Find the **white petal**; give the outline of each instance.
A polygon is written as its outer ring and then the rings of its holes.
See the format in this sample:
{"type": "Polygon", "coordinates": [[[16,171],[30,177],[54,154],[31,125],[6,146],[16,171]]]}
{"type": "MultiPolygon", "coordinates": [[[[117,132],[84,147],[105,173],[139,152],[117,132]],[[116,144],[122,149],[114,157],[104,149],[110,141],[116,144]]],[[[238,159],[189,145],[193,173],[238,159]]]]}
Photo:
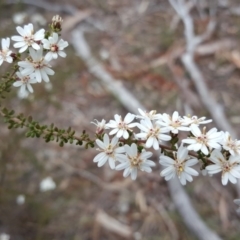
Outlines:
{"type": "Polygon", "coordinates": [[[109,163],[109,165],[111,169],[115,169],[115,163],[114,159],[110,157],[108,161],[109,163]]]}
{"type": "Polygon", "coordinates": [[[22,81],[17,81],[13,83],[14,88],[15,87],[18,87],[22,85],[23,84],[22,81]]]}
{"type": "Polygon", "coordinates": [[[119,138],[121,138],[123,134],[123,129],[119,129],[119,130],[116,136],[119,138]]]}
{"type": "Polygon", "coordinates": [[[131,176],[132,180],[136,180],[137,176],[137,168],[133,168],[131,172],[131,176]]]}
{"type": "Polygon", "coordinates": [[[123,133],[123,137],[124,139],[128,139],[129,138],[129,134],[127,130],[124,130],[123,133]]]}
{"type": "Polygon", "coordinates": [[[93,162],[97,162],[103,158],[103,157],[107,155],[103,152],[102,152],[98,154],[94,157],[93,162]]]}
{"type": "Polygon", "coordinates": [[[191,131],[195,137],[197,137],[201,135],[201,132],[198,126],[194,125],[193,125],[190,127],[191,131]]]}
{"type": "Polygon", "coordinates": [[[166,176],[173,172],[175,172],[175,168],[172,166],[170,166],[166,168],[162,171],[161,171],[160,175],[162,176],[166,176]]]}
{"type": "Polygon", "coordinates": [[[120,164],[115,167],[116,170],[122,170],[128,168],[129,168],[129,166],[128,162],[124,162],[120,164]]]}
{"type": "Polygon", "coordinates": [[[141,154],[141,158],[145,159],[149,158],[154,154],[151,152],[142,152],[141,154]]]}
{"type": "Polygon", "coordinates": [[[206,155],[210,154],[209,153],[209,151],[207,147],[203,144],[201,148],[201,151],[206,155]]]}
{"type": "Polygon", "coordinates": [[[27,84],[27,88],[29,92],[33,93],[33,89],[31,85],[29,84],[27,84]]]}
{"type": "Polygon", "coordinates": [[[123,173],[124,178],[125,177],[129,176],[129,175],[131,171],[131,169],[129,167],[125,169],[123,173]]]}
{"type": "Polygon", "coordinates": [[[199,174],[197,171],[192,168],[188,167],[184,167],[186,168],[184,169],[186,173],[190,174],[191,175],[198,176],[199,174]]]}
{"type": "Polygon", "coordinates": [[[146,143],[146,147],[149,148],[152,146],[155,138],[153,137],[149,137],[146,143]]]}
{"type": "Polygon", "coordinates": [[[98,139],[96,139],[96,142],[99,147],[103,149],[105,149],[107,146],[106,147],[105,143],[98,139]]]}
{"type": "Polygon", "coordinates": [[[157,139],[155,137],[153,143],[153,148],[156,150],[160,149],[159,148],[159,143],[157,139]]]}
{"type": "Polygon", "coordinates": [[[225,185],[228,183],[228,174],[229,176],[228,172],[227,172],[223,174],[222,177],[222,184],[225,185]]]}
{"type": "Polygon", "coordinates": [[[172,121],[177,121],[179,117],[179,113],[176,111],[175,110],[172,116],[172,121]]]}
{"type": "Polygon", "coordinates": [[[134,114],[129,113],[125,116],[124,121],[124,122],[128,124],[134,120],[135,116],[134,114]]]}
{"type": "MultiPolygon", "coordinates": [[[[113,130],[109,132],[109,135],[113,135],[117,133],[119,129],[117,128],[113,129],[113,130]]],[[[109,126],[109,125],[108,124],[108,126],[109,126]]]]}
{"type": "Polygon", "coordinates": [[[108,160],[108,156],[103,157],[100,161],[99,159],[97,166],[99,167],[102,167],[107,161],[108,160]]]}

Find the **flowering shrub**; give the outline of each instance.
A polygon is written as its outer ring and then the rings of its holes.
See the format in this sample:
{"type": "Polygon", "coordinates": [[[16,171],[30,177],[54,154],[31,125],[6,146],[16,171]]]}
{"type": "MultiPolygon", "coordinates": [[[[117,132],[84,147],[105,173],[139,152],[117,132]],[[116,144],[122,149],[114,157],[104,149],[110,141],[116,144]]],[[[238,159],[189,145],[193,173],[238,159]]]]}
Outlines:
{"type": "MultiPolygon", "coordinates": [[[[193,180],[193,176],[198,176],[199,172],[194,167],[199,163],[201,170],[210,175],[221,172],[222,176],[222,184],[226,185],[229,181],[235,184],[240,176],[240,141],[232,139],[228,132],[219,131],[215,128],[209,129],[201,126],[212,122],[204,117],[190,116],[182,116],[176,111],[171,115],[164,113],[158,113],[153,110],[149,112],[138,109],[139,115],[128,113],[124,118],[117,114],[109,122],[105,120],[92,122],[96,127],[96,137],[92,140],[84,130],[79,137],[71,128],[66,130],[57,128],[53,125],[41,125],[30,117],[26,118],[21,114],[16,116],[13,110],[2,108],[0,112],[9,128],[27,127],[26,137],[43,137],[46,142],[57,141],[61,147],[66,143],[83,145],[87,148],[98,146],[99,153],[92,160],[100,167],[108,162],[111,169],[122,170],[124,178],[130,176],[134,181],[137,177],[138,171],[151,172],[156,165],[151,159],[154,150],[159,156],[159,162],[164,168],[160,174],[167,181],[177,176],[183,185],[193,180]]],[[[5,62],[14,64],[12,72],[5,75],[0,85],[0,96],[4,98],[4,93],[10,91],[12,86],[20,88],[20,96],[25,97],[34,91],[32,86],[43,81],[49,82],[49,76],[55,74],[49,62],[60,57],[66,57],[64,50],[69,44],[60,37],[62,19],[55,15],[48,31],[41,29],[35,32],[32,23],[16,28],[19,36],[10,37],[15,42],[12,46],[20,51],[16,53],[10,49],[10,38],[1,39],[2,49],[0,53],[0,66],[5,62]]]]}
{"type": "Polygon", "coordinates": [[[10,50],[10,38],[2,39],[2,49],[0,53],[0,65],[2,65],[4,61],[10,63],[15,63],[14,70],[9,77],[9,81],[13,80],[13,87],[20,87],[20,96],[27,97],[29,93],[32,93],[33,91],[31,84],[40,83],[44,80],[45,82],[49,82],[49,75],[53,75],[54,73],[49,63],[52,59],[56,59],[59,56],[66,57],[64,50],[68,45],[68,43],[62,39],[59,40],[59,33],[61,30],[61,25],[62,19],[58,16],[53,18],[50,31],[46,31],[43,29],[38,30],[35,34],[34,31],[33,24],[29,23],[23,27],[18,26],[16,29],[20,36],[12,36],[11,39],[17,43],[13,43],[13,47],[19,49],[19,53],[15,53],[10,50]]]}
{"type": "Polygon", "coordinates": [[[166,168],[160,173],[167,181],[176,176],[184,186],[188,180],[190,183],[193,179],[192,176],[197,176],[199,173],[191,167],[198,163],[201,165],[200,170],[206,170],[209,175],[222,172],[222,184],[226,185],[229,181],[233,183],[237,183],[237,178],[240,178],[240,157],[238,153],[240,149],[239,141],[233,140],[228,132],[218,131],[215,127],[207,131],[205,126],[200,131],[199,125],[210,123],[213,120],[207,120],[203,117],[199,118],[195,116],[183,116],[182,118],[176,110],[171,116],[165,113],[161,115],[155,111],[145,112],[139,108],[139,116],[128,113],[124,119],[117,114],[114,116],[115,120],[110,120],[108,124],[104,119],[97,124],[96,134],[97,138],[96,143],[102,149],[97,149],[102,152],[96,156],[94,160],[98,162],[99,167],[103,165],[108,161],[111,169],[124,170],[123,176],[126,177],[130,174],[132,179],[135,180],[137,176],[137,169],[148,172],[152,171],[151,167],[155,166],[155,162],[148,160],[153,154],[148,149],[161,150],[159,163],[166,168]],[[108,135],[115,135],[111,142],[106,132],[109,128],[113,128],[108,135]],[[186,137],[180,141],[179,138],[180,132],[185,133],[186,137]],[[141,122],[132,122],[136,119],[141,122]],[[167,141],[169,145],[162,144],[167,141]],[[103,138],[103,142],[99,140],[103,138]],[[119,164],[115,167],[118,162],[119,164]]]}

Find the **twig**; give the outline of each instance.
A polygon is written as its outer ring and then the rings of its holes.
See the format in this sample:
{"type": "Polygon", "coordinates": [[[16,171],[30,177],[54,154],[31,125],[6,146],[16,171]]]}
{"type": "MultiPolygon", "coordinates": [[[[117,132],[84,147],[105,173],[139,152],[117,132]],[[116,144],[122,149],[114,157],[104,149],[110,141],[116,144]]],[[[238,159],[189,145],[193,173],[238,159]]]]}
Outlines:
{"type": "Polygon", "coordinates": [[[85,40],[83,31],[82,31],[78,29],[72,32],[72,43],[77,53],[83,60],[87,66],[89,70],[90,74],[91,73],[96,77],[101,80],[107,90],[118,99],[125,108],[136,114],[138,113],[137,110],[138,108],[145,109],[142,105],[127,89],[123,87],[123,83],[113,78],[103,67],[91,54],[91,52],[89,46],[85,40]]]}
{"type": "Polygon", "coordinates": [[[59,4],[50,3],[46,1],[42,0],[41,1],[31,0],[7,0],[3,3],[8,4],[14,4],[21,3],[29,5],[31,5],[48,10],[49,11],[56,12],[60,14],[60,13],[64,13],[72,15],[74,15],[77,10],[78,12],[77,8],[76,8],[69,4],[59,4]]]}
{"type": "Polygon", "coordinates": [[[116,192],[118,192],[124,190],[127,186],[131,184],[133,182],[129,179],[125,179],[122,181],[117,181],[110,183],[108,183],[104,181],[100,178],[98,177],[94,174],[88,171],[83,169],[79,169],[69,163],[69,162],[67,163],[63,161],[61,161],[61,163],[66,170],[73,174],[75,174],[91,182],[99,187],[109,191],[116,192]]]}
{"type": "Polygon", "coordinates": [[[125,238],[132,239],[132,235],[133,235],[132,231],[130,227],[123,224],[114,218],[110,216],[105,212],[103,210],[99,210],[96,215],[96,221],[103,227],[108,230],[125,238]]]}
{"type": "Polygon", "coordinates": [[[190,230],[196,235],[198,239],[203,240],[220,240],[221,238],[214,232],[207,227],[201,219],[199,215],[198,215],[190,201],[188,196],[185,191],[182,191],[179,181],[175,178],[169,181],[168,180],[169,191],[170,189],[171,196],[175,204],[175,205],[183,219],[183,220],[190,230]]]}
{"type": "Polygon", "coordinates": [[[172,237],[170,238],[173,240],[178,240],[179,238],[179,234],[176,227],[174,223],[165,209],[161,203],[157,203],[155,200],[151,200],[151,202],[155,209],[158,211],[166,225],[172,237]]]}

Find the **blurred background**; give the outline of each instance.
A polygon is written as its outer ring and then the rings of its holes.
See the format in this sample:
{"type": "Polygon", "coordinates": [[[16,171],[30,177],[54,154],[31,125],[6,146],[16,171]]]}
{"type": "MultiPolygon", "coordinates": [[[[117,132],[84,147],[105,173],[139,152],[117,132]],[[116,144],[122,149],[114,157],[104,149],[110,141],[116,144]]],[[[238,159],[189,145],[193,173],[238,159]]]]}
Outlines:
{"type": "MultiPolygon", "coordinates": [[[[182,21],[167,0],[67,0],[45,1],[25,0],[21,1],[8,0],[0,2],[0,38],[17,35],[15,27],[32,22],[36,29],[45,28],[55,14],[59,14],[64,20],[62,38],[74,44],[67,47],[67,59],[60,58],[52,64],[56,74],[51,77],[51,83],[33,85],[34,93],[24,100],[18,97],[17,89],[13,88],[7,99],[1,104],[30,116],[44,124],[54,123],[60,128],[66,128],[70,126],[80,134],[84,129],[94,137],[95,126],[90,123],[94,119],[112,119],[115,113],[123,115],[130,111],[123,106],[121,100],[112,94],[102,80],[89,71],[89,65],[75,47],[82,44],[82,39],[72,38],[72,32],[82,31],[92,54],[101,65],[102,69],[112,76],[112,81],[121,81],[119,88],[127,90],[148,110],[154,109],[161,113],[165,112],[171,114],[176,109],[181,115],[190,114],[212,118],[215,113],[207,109],[191,74],[181,61],[186,45],[182,21]]],[[[92,160],[97,153],[94,149],[89,150],[73,145],[66,145],[62,149],[55,143],[45,143],[43,139],[26,139],[24,129],[8,130],[0,117],[0,240],[65,240],[132,239],[163,240],[178,239],[187,240],[198,239],[185,225],[172,200],[165,180],[159,176],[160,169],[158,165],[152,174],[141,173],[136,181],[122,178],[122,172],[111,171],[108,166],[98,168],[92,160]]],[[[216,25],[209,35],[195,50],[194,61],[201,73],[208,91],[209,101],[213,100],[223,107],[228,122],[236,135],[240,136],[240,79],[240,4],[238,0],[193,0],[186,3],[194,24],[196,34],[204,33],[209,23],[214,20],[216,25]]],[[[196,209],[205,223],[223,239],[240,240],[240,219],[232,199],[238,198],[238,190],[235,185],[222,186],[219,174],[211,178],[200,176],[184,187],[196,209]]],[[[0,67],[2,74],[7,68],[7,64],[0,67]]],[[[215,126],[222,130],[214,121],[209,127],[215,126]]]]}

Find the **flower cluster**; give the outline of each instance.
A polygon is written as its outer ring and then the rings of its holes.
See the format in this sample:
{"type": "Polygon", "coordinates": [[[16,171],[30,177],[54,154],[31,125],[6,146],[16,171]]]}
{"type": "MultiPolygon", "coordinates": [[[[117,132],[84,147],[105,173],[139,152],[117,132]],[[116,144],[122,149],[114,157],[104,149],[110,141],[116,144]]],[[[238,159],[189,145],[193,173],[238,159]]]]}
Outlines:
{"type": "Polygon", "coordinates": [[[32,93],[33,91],[31,84],[39,83],[43,81],[49,82],[49,76],[54,74],[54,72],[51,68],[50,61],[59,57],[66,57],[64,50],[68,45],[68,42],[63,40],[64,39],[59,39],[59,35],[58,33],[61,25],[62,19],[58,16],[54,16],[52,22],[52,27],[50,32],[45,31],[45,29],[41,29],[35,32],[34,29],[33,24],[30,23],[22,27],[18,26],[16,29],[19,35],[13,36],[11,38],[12,41],[14,41],[13,47],[19,50],[19,52],[15,53],[10,50],[10,38],[2,39],[1,44],[2,44],[2,48],[0,52],[0,65],[2,65],[4,61],[10,63],[17,60],[17,70],[12,78],[16,79],[12,86],[20,87],[20,96],[24,97],[28,96],[29,92],[32,93]],[[53,29],[55,25],[57,29],[53,29]]]}
{"type": "Polygon", "coordinates": [[[205,126],[201,129],[199,125],[204,125],[213,121],[208,120],[204,117],[190,116],[182,116],[176,111],[171,115],[165,113],[161,114],[153,110],[149,112],[139,109],[140,116],[129,113],[123,118],[117,114],[114,116],[114,120],[107,121],[103,119],[101,122],[94,122],[97,128],[96,133],[97,138],[96,143],[100,148],[100,153],[94,158],[94,162],[98,162],[98,166],[101,167],[108,161],[111,169],[119,170],[123,170],[123,176],[126,177],[130,175],[134,181],[137,177],[138,170],[148,172],[152,172],[152,167],[156,166],[155,162],[149,159],[153,156],[152,150],[160,150],[159,162],[163,169],[160,174],[167,181],[177,176],[183,185],[193,180],[193,176],[198,176],[199,174],[194,165],[200,164],[202,170],[206,171],[210,175],[221,172],[222,174],[222,184],[226,185],[229,181],[233,183],[237,183],[237,178],[240,178],[240,141],[231,139],[230,133],[219,131],[215,128],[207,130],[205,126]],[[114,137],[110,140],[109,135],[114,137]],[[182,140],[178,141],[181,136],[182,140]]]}

